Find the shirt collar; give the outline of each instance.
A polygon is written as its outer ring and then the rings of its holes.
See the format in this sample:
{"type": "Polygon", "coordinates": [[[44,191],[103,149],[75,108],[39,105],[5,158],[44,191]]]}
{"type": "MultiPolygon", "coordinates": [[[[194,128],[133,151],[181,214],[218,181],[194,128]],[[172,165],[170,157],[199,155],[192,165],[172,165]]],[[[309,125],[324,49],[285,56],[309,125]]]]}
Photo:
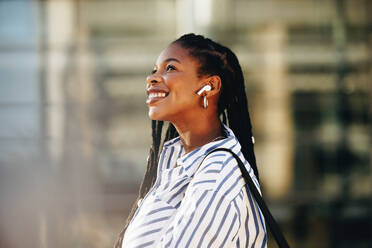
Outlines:
{"type": "MultiPolygon", "coordinates": [[[[235,150],[240,151],[241,147],[236,137],[231,129],[224,124],[223,123],[223,127],[226,135],[225,139],[214,141],[206,144],[186,154],[181,154],[181,157],[177,159],[177,166],[183,166],[185,170],[191,172],[193,167],[197,168],[198,167],[202,157],[203,157],[209,152],[214,149],[218,147],[218,148],[222,147],[231,149],[233,146],[235,150]]],[[[169,148],[173,146],[180,146],[184,151],[182,142],[179,136],[175,138],[164,143],[164,148],[169,148]]]]}

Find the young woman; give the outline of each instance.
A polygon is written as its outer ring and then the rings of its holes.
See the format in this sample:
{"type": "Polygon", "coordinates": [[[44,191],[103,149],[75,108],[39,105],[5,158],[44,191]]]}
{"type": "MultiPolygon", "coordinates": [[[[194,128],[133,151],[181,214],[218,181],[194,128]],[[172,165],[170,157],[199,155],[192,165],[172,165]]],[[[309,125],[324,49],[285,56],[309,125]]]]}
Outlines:
{"type": "Polygon", "coordinates": [[[149,154],[147,171],[142,183],[138,199],[116,246],[125,248],[148,247],[266,247],[267,243],[266,231],[263,217],[254,199],[245,184],[236,160],[229,152],[217,151],[204,158],[208,152],[219,147],[228,148],[238,155],[245,165],[259,190],[258,176],[253,148],[253,140],[242,71],[236,56],[230,49],[200,35],[187,34],[172,42],[159,56],[152,72],[147,78],[146,92],[148,96],[146,103],[149,108],[149,116],[152,120],[152,129],[153,143],[149,154]],[[162,129],[164,121],[170,122],[161,146],[162,129]]]}

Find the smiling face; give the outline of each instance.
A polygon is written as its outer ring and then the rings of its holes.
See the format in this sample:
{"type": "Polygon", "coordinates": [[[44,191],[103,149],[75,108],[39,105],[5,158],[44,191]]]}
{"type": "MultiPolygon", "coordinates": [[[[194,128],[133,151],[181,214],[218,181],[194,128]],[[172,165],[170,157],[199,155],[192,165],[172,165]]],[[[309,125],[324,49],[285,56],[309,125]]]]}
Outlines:
{"type": "Polygon", "coordinates": [[[197,116],[202,111],[201,102],[201,96],[196,94],[203,84],[202,78],[199,78],[197,73],[198,67],[197,61],[190,56],[187,50],[175,43],[174,43],[162,51],[157,60],[152,73],[147,78],[147,86],[146,88],[148,96],[146,103],[149,108],[149,117],[154,120],[160,120],[173,122],[187,118],[191,119],[197,116]]]}

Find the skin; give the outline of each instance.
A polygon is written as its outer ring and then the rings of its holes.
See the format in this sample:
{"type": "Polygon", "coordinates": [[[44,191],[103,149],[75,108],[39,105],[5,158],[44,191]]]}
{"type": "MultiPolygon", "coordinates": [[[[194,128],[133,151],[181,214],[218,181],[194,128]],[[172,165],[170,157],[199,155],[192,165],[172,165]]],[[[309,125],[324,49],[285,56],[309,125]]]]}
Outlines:
{"type": "Polygon", "coordinates": [[[217,104],[221,86],[221,81],[220,77],[215,75],[198,77],[197,71],[199,66],[198,61],[188,54],[188,50],[175,43],[163,50],[157,59],[153,72],[146,78],[147,82],[146,89],[147,93],[155,91],[160,91],[167,92],[168,96],[152,103],[148,98],[146,102],[149,108],[148,114],[151,119],[156,120],[168,121],[172,123],[179,134],[186,152],[187,153],[205,144],[222,135],[221,123],[218,117],[217,110],[217,104]],[[209,91],[205,91],[200,97],[197,93],[201,88],[208,84],[213,88],[209,91]],[[203,96],[206,95],[209,103],[207,109],[203,108],[203,96]]]}

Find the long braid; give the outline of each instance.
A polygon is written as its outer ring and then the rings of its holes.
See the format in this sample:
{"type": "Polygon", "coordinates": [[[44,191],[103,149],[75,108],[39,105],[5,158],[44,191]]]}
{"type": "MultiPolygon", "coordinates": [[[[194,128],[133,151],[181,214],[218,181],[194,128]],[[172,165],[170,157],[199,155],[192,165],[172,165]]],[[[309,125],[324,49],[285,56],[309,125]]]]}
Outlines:
{"type": "Polygon", "coordinates": [[[248,109],[248,105],[245,88],[244,79],[243,73],[238,60],[231,50],[227,49],[227,64],[232,65],[233,68],[235,68],[233,82],[235,82],[234,87],[232,87],[233,93],[233,99],[232,104],[228,110],[229,120],[231,119],[231,123],[230,125],[232,129],[236,135],[242,147],[242,151],[248,161],[253,169],[258,180],[259,179],[254,150],[252,136],[252,127],[249,113],[248,109]]]}
{"type": "MultiPolygon", "coordinates": [[[[189,50],[189,54],[199,61],[199,68],[198,72],[199,76],[206,75],[216,75],[220,76],[222,83],[221,91],[218,104],[218,113],[222,118],[222,122],[230,127],[241,144],[242,153],[249,163],[254,171],[255,175],[259,179],[254,152],[252,138],[252,127],[248,110],[247,97],[246,97],[243,73],[237,58],[235,54],[229,49],[211,40],[200,35],[188,34],[181,37],[174,42],[189,50]]],[[[178,136],[176,129],[171,123],[169,123],[163,142],[161,142],[161,137],[163,125],[163,121],[156,121],[152,120],[152,145],[150,149],[149,154],[146,173],[140,187],[139,195],[134,204],[123,231],[120,233],[119,238],[114,247],[121,248],[122,243],[125,231],[131,220],[137,208],[137,204],[148,192],[154,183],[157,175],[157,169],[161,145],[165,142],[178,136]]]]}
{"type": "Polygon", "coordinates": [[[179,135],[178,134],[174,126],[170,122],[164,139],[161,143],[162,130],[164,122],[160,121],[152,120],[152,138],[153,142],[150,149],[146,172],[143,180],[140,187],[139,196],[140,199],[144,197],[153,185],[155,181],[157,173],[157,168],[159,157],[161,150],[160,151],[161,144],[179,135]]]}
{"type": "Polygon", "coordinates": [[[160,148],[163,143],[169,140],[178,136],[178,134],[174,126],[170,122],[166,132],[166,136],[161,144],[161,138],[162,130],[164,122],[162,121],[158,121],[152,120],[152,145],[151,145],[148,157],[147,166],[146,172],[140,187],[139,194],[133,205],[129,215],[128,215],[126,223],[122,231],[120,232],[119,237],[114,246],[114,248],[121,248],[124,235],[126,230],[138,207],[139,202],[147,193],[155,182],[157,174],[157,168],[159,157],[161,151],[160,148]]]}
{"type": "Polygon", "coordinates": [[[252,139],[252,126],[248,110],[248,106],[242,69],[236,56],[230,49],[200,35],[190,34],[186,34],[174,42],[189,50],[189,54],[199,61],[199,76],[208,75],[216,75],[220,76],[222,82],[222,86],[218,104],[218,112],[222,117],[225,124],[228,122],[228,126],[232,129],[242,147],[242,152],[254,171],[258,180],[259,178],[254,151],[254,145],[252,139]]]}
{"type": "Polygon", "coordinates": [[[178,136],[178,134],[175,128],[172,124],[173,123],[169,123],[168,130],[167,128],[166,136],[164,142],[168,140],[172,139],[177,136],[178,136]]]}

